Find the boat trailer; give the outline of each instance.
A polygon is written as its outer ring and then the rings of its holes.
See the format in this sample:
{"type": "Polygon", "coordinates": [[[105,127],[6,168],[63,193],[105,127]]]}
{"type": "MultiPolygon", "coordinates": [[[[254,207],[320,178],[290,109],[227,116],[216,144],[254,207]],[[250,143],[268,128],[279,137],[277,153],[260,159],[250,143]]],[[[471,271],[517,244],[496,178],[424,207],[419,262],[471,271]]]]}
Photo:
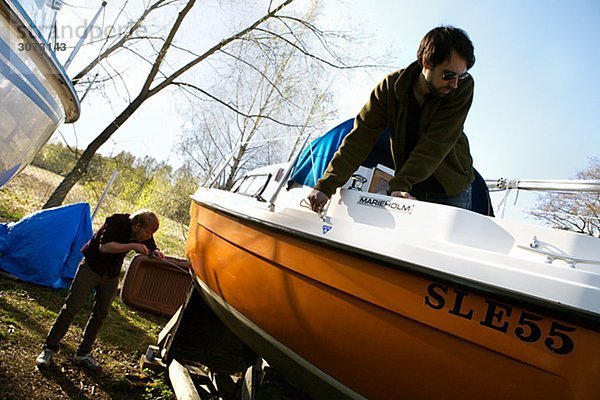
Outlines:
{"type": "Polygon", "coordinates": [[[215,399],[228,400],[265,400],[274,399],[311,400],[309,396],[293,386],[277,371],[271,367],[230,331],[210,309],[193,284],[184,303],[167,323],[159,335],[157,345],[150,345],[140,359],[140,367],[158,371],[168,371],[168,376],[177,399],[196,400],[215,399]]]}

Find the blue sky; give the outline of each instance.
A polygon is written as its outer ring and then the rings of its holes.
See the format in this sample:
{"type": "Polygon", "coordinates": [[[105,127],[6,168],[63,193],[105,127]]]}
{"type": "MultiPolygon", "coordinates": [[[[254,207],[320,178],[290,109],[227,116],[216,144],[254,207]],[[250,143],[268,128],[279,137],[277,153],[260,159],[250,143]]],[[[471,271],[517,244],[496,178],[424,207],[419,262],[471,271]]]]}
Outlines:
{"type": "MultiPolygon", "coordinates": [[[[597,121],[600,105],[600,1],[552,1],[532,0],[491,2],[479,1],[370,1],[344,1],[354,23],[360,22],[373,29],[375,36],[374,49],[391,47],[398,56],[398,68],[403,67],[414,60],[420,39],[431,27],[448,24],[463,28],[474,42],[477,60],[471,71],[476,83],[475,98],[465,128],[471,144],[476,167],[488,178],[567,179],[586,166],[590,157],[600,155],[600,128],[597,121]]],[[[358,110],[379,78],[374,76],[371,86],[366,82],[346,90],[340,97],[351,100],[344,105],[350,114],[358,110]]]]}

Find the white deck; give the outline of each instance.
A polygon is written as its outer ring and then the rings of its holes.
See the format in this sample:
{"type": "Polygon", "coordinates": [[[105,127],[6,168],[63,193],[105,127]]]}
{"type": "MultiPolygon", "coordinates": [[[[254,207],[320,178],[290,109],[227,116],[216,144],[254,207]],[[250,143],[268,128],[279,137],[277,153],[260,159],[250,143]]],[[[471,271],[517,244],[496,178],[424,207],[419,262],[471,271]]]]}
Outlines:
{"type": "MultiPolygon", "coordinates": [[[[412,200],[393,198],[379,194],[343,189],[333,196],[322,217],[309,209],[305,199],[312,188],[299,187],[288,190],[282,190],[275,202],[275,209],[271,211],[267,202],[251,197],[214,189],[200,189],[192,196],[195,200],[240,216],[254,219],[284,230],[308,235],[336,246],[347,246],[391,260],[401,260],[449,276],[560,305],[564,305],[600,315],[600,240],[586,235],[488,217],[457,208],[412,200]]],[[[261,197],[269,199],[277,183],[271,182],[261,197]]],[[[278,167],[270,167],[273,172],[278,167]]],[[[265,169],[255,172],[264,173],[265,169]]]]}

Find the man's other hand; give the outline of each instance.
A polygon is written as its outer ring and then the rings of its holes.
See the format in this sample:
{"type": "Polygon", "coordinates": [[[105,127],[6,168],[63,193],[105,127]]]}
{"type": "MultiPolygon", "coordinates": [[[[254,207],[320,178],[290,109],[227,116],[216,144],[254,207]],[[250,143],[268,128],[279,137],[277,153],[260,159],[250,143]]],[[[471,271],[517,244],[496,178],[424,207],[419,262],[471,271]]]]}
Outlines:
{"type": "Polygon", "coordinates": [[[163,260],[165,257],[163,253],[158,249],[156,249],[151,252],[150,251],[149,257],[153,259],[163,260]]]}
{"type": "Polygon", "coordinates": [[[394,191],[389,194],[393,197],[398,197],[408,199],[416,200],[416,198],[411,195],[410,194],[410,193],[402,191],[394,191]]]}

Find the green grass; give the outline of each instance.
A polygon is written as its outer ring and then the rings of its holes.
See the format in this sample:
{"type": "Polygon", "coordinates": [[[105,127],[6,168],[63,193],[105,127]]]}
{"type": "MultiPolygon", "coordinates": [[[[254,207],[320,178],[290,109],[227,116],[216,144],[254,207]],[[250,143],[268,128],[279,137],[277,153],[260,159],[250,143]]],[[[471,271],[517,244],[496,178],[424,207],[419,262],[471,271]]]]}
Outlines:
{"type": "Polygon", "coordinates": [[[19,220],[25,216],[25,211],[17,209],[12,205],[14,201],[10,195],[4,195],[2,199],[2,203],[0,203],[0,221],[6,221],[11,222],[19,220]]]}
{"type": "Polygon", "coordinates": [[[156,344],[158,334],[166,323],[166,319],[130,309],[117,298],[113,303],[113,308],[106,320],[94,347],[94,354],[103,365],[102,375],[88,375],[85,370],[76,367],[71,359],[79,342],[92,306],[91,296],[82,311],[78,314],[62,342],[61,352],[54,358],[56,366],[43,373],[37,372],[34,367],[34,362],[47,333],[63,303],[66,294],[66,290],[54,290],[10,279],[0,274],[0,398],[22,399],[63,398],[57,394],[72,381],[84,388],[76,391],[94,390],[96,394],[76,398],[89,398],[142,399],[159,397],[148,397],[147,390],[154,395],[160,394],[162,399],[173,399],[172,392],[162,376],[150,376],[151,386],[133,389],[125,377],[141,373],[137,362],[150,344],[156,344]],[[39,388],[39,392],[31,393],[31,387],[39,388]]]}
{"type": "Polygon", "coordinates": [[[147,369],[143,371],[150,377],[151,382],[146,386],[144,396],[143,394],[143,399],[151,400],[164,399],[169,399],[173,397],[173,392],[171,388],[168,384],[164,373],[156,373],[147,369]]]}

